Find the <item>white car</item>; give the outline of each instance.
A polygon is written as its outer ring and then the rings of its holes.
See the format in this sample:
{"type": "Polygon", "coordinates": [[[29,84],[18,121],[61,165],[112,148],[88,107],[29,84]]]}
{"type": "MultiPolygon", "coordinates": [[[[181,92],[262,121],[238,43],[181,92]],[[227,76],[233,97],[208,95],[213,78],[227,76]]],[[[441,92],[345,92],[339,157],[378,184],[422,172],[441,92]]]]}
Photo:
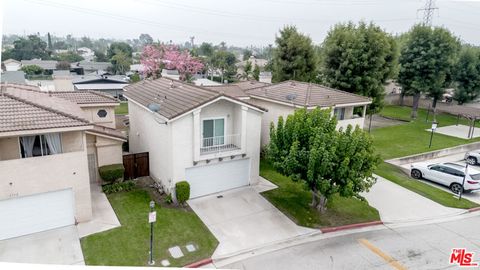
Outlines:
{"type": "Polygon", "coordinates": [[[473,150],[475,151],[470,151],[465,154],[464,158],[467,163],[471,165],[475,165],[480,163],[480,150],[473,150]]]}
{"type": "Polygon", "coordinates": [[[458,194],[463,191],[468,192],[480,189],[480,172],[470,167],[468,169],[466,177],[465,174],[465,166],[453,163],[426,164],[422,163],[411,165],[411,177],[418,179],[423,178],[440,184],[449,187],[453,193],[458,194]],[[465,176],[464,188],[462,190],[462,183],[465,176]]]}

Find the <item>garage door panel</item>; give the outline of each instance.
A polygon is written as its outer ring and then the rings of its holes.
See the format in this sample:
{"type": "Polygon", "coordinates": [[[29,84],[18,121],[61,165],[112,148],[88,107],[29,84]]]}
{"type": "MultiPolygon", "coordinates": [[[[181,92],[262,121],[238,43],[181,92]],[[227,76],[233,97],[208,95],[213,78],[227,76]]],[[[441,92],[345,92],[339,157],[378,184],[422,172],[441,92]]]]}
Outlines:
{"type": "Polygon", "coordinates": [[[0,240],[52,229],[65,226],[71,225],[75,223],[74,216],[74,208],[73,193],[71,189],[45,193],[5,200],[0,201],[0,240]]]}
{"type": "Polygon", "coordinates": [[[189,168],[186,169],[186,179],[189,183],[191,188],[191,198],[202,196],[230,189],[248,185],[249,179],[250,159],[241,159],[243,160],[225,161],[214,164],[189,168]]]}

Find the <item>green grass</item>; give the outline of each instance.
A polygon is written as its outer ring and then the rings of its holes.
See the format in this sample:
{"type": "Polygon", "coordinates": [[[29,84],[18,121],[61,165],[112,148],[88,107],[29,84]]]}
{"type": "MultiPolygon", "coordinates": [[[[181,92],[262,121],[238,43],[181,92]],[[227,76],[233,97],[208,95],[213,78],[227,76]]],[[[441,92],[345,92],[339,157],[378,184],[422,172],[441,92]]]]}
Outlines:
{"type": "Polygon", "coordinates": [[[302,182],[293,182],[290,178],[278,173],[267,161],[261,160],[260,175],[279,186],[278,188],[261,194],[269,200],[269,201],[299,225],[313,228],[337,226],[380,220],[378,211],[367,203],[354,198],[345,198],[338,196],[334,196],[327,204],[327,211],[322,215],[316,210],[309,206],[312,198],[311,194],[302,182]]]}
{"type": "Polygon", "coordinates": [[[385,163],[380,164],[375,173],[380,176],[386,179],[403,187],[421,195],[429,199],[447,207],[459,208],[463,209],[467,209],[480,206],[479,205],[466,199],[459,200],[451,193],[429,185],[420,181],[418,181],[408,177],[403,171],[397,167],[393,165],[383,162],[385,163]]]}
{"type": "MultiPolygon", "coordinates": [[[[473,142],[480,141],[480,138],[467,140],[448,136],[436,133],[434,135],[431,148],[429,148],[430,132],[424,130],[431,128],[431,122],[425,122],[427,110],[419,109],[418,116],[416,120],[406,123],[394,126],[385,127],[372,130],[371,133],[376,149],[381,155],[383,159],[388,159],[416,154],[456,146],[473,142]]],[[[407,107],[393,106],[386,106],[379,115],[400,119],[409,119],[411,108],[407,107]]],[[[440,126],[456,125],[457,117],[447,114],[439,114],[436,119],[440,126]]],[[[467,124],[467,120],[461,119],[460,124],[467,124]]],[[[432,119],[430,114],[429,120],[432,119]]]]}
{"type": "MultiPolygon", "coordinates": [[[[82,248],[86,264],[91,265],[136,266],[142,266],[147,265],[149,247],[150,227],[148,221],[149,204],[150,198],[146,191],[136,190],[129,192],[125,192],[107,195],[120,221],[123,226],[108,231],[92,235],[81,239],[82,248]]],[[[211,256],[218,243],[215,238],[195,214],[182,209],[169,209],[156,206],[157,220],[154,226],[154,259],[158,264],[163,259],[168,259],[173,266],[182,266],[211,256]],[[186,256],[176,259],[170,257],[167,248],[179,245],[186,256]],[[190,253],[185,250],[185,244],[194,243],[198,246],[197,251],[190,253]]]]}
{"type": "Polygon", "coordinates": [[[128,102],[121,102],[120,105],[115,108],[115,114],[120,115],[127,115],[128,113],[128,102]]]}

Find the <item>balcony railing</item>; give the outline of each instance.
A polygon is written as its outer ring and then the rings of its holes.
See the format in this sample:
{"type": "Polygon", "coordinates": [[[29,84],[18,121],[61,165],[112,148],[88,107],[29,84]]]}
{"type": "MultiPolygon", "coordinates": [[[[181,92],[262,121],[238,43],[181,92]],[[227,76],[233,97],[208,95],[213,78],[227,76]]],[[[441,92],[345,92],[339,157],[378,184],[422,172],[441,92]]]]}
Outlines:
{"type": "Polygon", "coordinates": [[[204,138],[202,138],[202,142],[200,150],[200,154],[202,155],[223,152],[227,151],[240,150],[240,134],[233,134],[231,135],[219,136],[204,138]]]}

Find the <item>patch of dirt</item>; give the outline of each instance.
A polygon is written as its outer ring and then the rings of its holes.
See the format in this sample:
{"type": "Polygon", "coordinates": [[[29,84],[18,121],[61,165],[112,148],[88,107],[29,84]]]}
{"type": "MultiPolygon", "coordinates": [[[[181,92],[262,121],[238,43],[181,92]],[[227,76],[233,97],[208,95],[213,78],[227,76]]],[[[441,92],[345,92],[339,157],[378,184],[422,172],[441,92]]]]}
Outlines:
{"type": "MultiPolygon", "coordinates": [[[[398,120],[388,118],[378,115],[373,115],[371,126],[371,129],[398,125],[405,124],[406,122],[398,120]]],[[[368,115],[365,119],[364,124],[364,130],[368,130],[370,119],[368,115]]]]}
{"type": "Polygon", "coordinates": [[[161,207],[180,210],[183,210],[187,212],[193,212],[193,210],[186,204],[183,206],[173,203],[168,203],[167,204],[166,199],[168,195],[165,192],[161,191],[161,192],[156,188],[155,187],[155,182],[151,177],[147,176],[148,177],[141,177],[136,179],[135,182],[137,187],[148,192],[153,201],[155,201],[157,205],[161,206],[161,207]]]}

